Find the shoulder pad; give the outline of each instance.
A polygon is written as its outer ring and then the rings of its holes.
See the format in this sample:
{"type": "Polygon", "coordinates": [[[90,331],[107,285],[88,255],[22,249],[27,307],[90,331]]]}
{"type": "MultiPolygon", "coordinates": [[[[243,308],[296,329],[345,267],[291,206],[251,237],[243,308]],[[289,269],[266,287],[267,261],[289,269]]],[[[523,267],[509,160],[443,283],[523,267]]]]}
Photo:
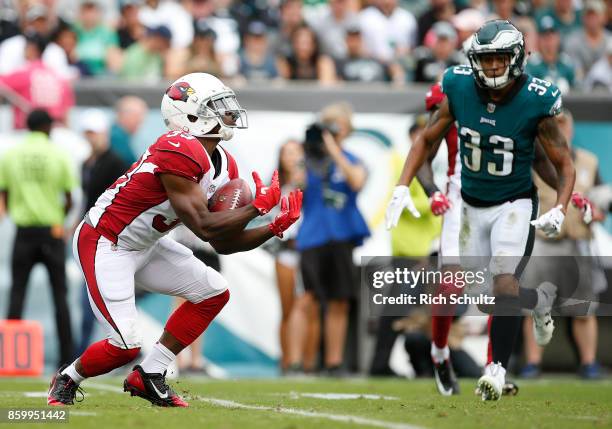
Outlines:
{"type": "Polygon", "coordinates": [[[182,157],[187,158],[197,164],[203,173],[206,173],[210,168],[210,162],[205,150],[201,143],[194,137],[190,135],[173,131],[160,136],[153,147],[156,151],[165,152],[181,155],[182,157]]]}

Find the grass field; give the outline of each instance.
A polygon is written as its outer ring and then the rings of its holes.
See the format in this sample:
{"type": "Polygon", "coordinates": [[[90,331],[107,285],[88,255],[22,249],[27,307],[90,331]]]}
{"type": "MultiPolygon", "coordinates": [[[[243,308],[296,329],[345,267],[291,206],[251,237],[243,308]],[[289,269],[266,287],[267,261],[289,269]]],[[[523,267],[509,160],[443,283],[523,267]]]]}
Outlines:
{"type": "MultiPolygon", "coordinates": [[[[150,406],[148,402],[122,392],[122,379],[108,377],[84,382],[85,400],[70,408],[69,426],[83,428],[180,428],[223,429],[278,428],[285,429],[310,428],[314,429],[363,427],[395,429],[436,428],[612,428],[612,381],[586,383],[568,379],[551,379],[532,382],[521,382],[518,397],[504,397],[497,403],[483,403],[473,393],[475,382],[471,380],[462,382],[462,395],[444,399],[436,393],[432,382],[428,380],[415,381],[371,379],[295,379],[216,381],[203,379],[181,379],[172,383],[176,390],[190,401],[190,409],[164,409],[150,406]],[[340,399],[329,399],[319,394],[356,394],[340,399]]],[[[45,406],[47,381],[42,380],[11,379],[0,379],[0,408],[31,408],[45,406]]],[[[24,427],[49,426],[30,424],[24,427]]]]}

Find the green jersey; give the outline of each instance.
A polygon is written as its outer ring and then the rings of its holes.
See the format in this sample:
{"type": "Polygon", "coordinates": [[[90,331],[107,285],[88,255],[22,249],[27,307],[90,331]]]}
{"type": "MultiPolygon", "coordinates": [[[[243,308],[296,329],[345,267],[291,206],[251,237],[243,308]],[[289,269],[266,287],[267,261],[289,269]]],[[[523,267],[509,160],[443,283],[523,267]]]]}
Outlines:
{"type": "Polygon", "coordinates": [[[504,102],[494,103],[489,100],[486,92],[478,87],[469,66],[455,66],[446,70],[443,77],[442,88],[448,99],[450,111],[456,120],[461,161],[461,182],[463,199],[471,205],[492,206],[519,198],[528,198],[534,194],[534,186],[532,180],[531,169],[534,158],[534,147],[538,124],[542,118],[557,115],[561,109],[561,94],[558,88],[549,82],[525,74],[519,77],[504,102]]]}

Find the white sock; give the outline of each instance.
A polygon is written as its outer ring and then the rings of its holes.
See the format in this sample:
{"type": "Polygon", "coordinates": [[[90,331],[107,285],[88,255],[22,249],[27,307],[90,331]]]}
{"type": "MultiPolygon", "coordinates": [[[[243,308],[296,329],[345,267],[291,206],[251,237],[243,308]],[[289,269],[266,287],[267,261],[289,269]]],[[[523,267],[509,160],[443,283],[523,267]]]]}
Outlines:
{"type": "Polygon", "coordinates": [[[141,363],[141,366],[146,373],[158,373],[163,374],[167,369],[170,364],[177,356],[162,344],[157,342],[153,348],[141,363]]]}
{"type": "Polygon", "coordinates": [[[80,384],[86,377],[83,376],[76,370],[75,361],[66,368],[60,373],[63,375],[68,375],[76,384],[80,384]]]}
{"type": "Polygon", "coordinates": [[[432,341],[431,346],[431,352],[432,360],[436,363],[441,363],[450,358],[450,351],[448,345],[443,348],[438,348],[432,341]]]}

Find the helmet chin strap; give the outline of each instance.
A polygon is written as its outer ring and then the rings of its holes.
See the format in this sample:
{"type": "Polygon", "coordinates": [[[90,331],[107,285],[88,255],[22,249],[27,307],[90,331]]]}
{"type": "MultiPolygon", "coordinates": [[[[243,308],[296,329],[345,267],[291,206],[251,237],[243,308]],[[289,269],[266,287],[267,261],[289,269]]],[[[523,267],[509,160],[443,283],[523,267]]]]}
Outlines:
{"type": "Polygon", "coordinates": [[[234,130],[230,128],[222,126],[217,134],[206,134],[201,137],[212,138],[219,138],[224,141],[227,141],[233,138],[234,134],[234,130]]]}
{"type": "Polygon", "coordinates": [[[481,69],[479,73],[489,88],[494,89],[500,89],[508,85],[511,79],[509,75],[510,73],[510,66],[508,66],[505,72],[502,76],[490,78],[486,76],[485,72],[481,69]],[[497,81],[501,82],[497,85],[497,81]]]}

